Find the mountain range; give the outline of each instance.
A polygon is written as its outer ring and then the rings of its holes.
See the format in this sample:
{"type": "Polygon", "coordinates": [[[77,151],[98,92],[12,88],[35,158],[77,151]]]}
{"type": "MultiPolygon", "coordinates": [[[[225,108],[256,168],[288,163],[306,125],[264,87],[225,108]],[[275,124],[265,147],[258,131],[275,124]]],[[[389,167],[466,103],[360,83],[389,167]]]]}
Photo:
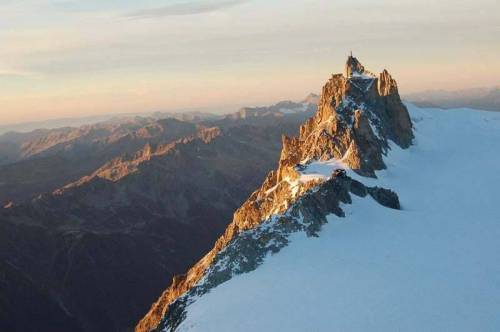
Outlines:
{"type": "Polygon", "coordinates": [[[455,108],[469,108],[481,110],[500,111],[500,87],[485,88],[475,88],[452,91],[444,90],[430,90],[412,94],[405,96],[406,99],[418,106],[425,107],[437,107],[446,109],[455,108]]]}
{"type": "Polygon", "coordinates": [[[231,116],[185,119],[130,118],[116,123],[101,123],[74,128],[43,130],[27,133],[9,133],[0,137],[5,147],[8,141],[11,150],[0,169],[2,199],[7,203],[0,210],[0,331],[125,331],[131,329],[157,295],[172,279],[173,275],[185,270],[202,255],[225,228],[233,212],[262,180],[279,157],[282,134],[295,134],[299,124],[314,113],[316,106],[304,103],[285,103],[293,108],[287,111],[273,107],[249,119],[231,116]]]}
{"type": "Polygon", "coordinates": [[[157,144],[165,144],[195,133],[198,127],[203,126],[207,127],[214,126],[225,127],[247,125],[267,125],[268,122],[285,124],[315,110],[314,94],[310,94],[303,102],[284,101],[268,107],[244,108],[234,114],[218,115],[203,113],[186,113],[182,114],[156,113],[147,117],[136,116],[116,118],[95,124],[76,127],[66,127],[51,129],[38,129],[27,133],[11,132],[0,135],[0,205],[28,200],[44,192],[49,192],[89,174],[110,160],[125,154],[133,154],[148,143],[157,144]],[[241,113],[250,112],[252,117],[241,118],[241,113]]]}

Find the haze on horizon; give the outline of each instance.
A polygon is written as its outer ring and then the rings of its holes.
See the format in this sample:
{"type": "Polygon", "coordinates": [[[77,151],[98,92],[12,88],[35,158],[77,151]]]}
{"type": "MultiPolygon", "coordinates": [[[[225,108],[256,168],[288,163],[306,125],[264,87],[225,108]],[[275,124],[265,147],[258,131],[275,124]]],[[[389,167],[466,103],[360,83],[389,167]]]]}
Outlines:
{"type": "Polygon", "coordinates": [[[0,50],[0,124],[110,113],[142,112],[170,109],[201,108],[225,108],[235,105],[263,104],[284,99],[299,99],[310,92],[318,92],[329,74],[342,67],[349,49],[368,67],[377,71],[386,67],[398,81],[402,94],[431,89],[456,89],[498,85],[500,81],[500,3],[496,0],[458,0],[454,1],[390,0],[329,1],[319,0],[152,0],[137,1],[127,0],[0,0],[0,38],[3,46],[0,50]]]}

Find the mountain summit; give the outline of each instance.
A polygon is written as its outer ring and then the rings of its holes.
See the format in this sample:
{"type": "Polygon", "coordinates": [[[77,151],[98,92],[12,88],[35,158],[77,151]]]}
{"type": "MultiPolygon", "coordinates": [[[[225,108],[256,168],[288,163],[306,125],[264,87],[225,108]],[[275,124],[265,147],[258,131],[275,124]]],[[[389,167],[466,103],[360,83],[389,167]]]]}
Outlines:
{"type": "Polygon", "coordinates": [[[302,229],[312,236],[316,235],[328,214],[345,216],[339,204],[351,202],[351,193],[363,197],[369,195],[382,205],[399,210],[399,200],[396,194],[390,190],[377,187],[368,187],[339,171],[330,177],[331,172],[338,168],[347,168],[363,176],[375,177],[375,171],[384,169],[383,155],[389,151],[389,140],[404,148],[411,146],[413,136],[412,125],[407,109],[401,101],[395,81],[386,70],[376,76],[367,71],[355,57],[349,56],[346,66],[346,75],[334,74],[323,87],[316,114],[302,125],[298,137],[283,136],[283,146],[277,170],[270,172],[260,189],[256,190],[242,206],[236,211],[232,222],[215,244],[214,248],[185,274],[174,278],[172,285],[168,288],[136,327],[137,332],[157,330],[175,330],[185,317],[185,307],[193,302],[195,298],[237,274],[255,269],[269,252],[277,252],[288,243],[287,236],[302,229]],[[328,176],[316,176],[309,174],[317,168],[327,169],[328,176]]]}

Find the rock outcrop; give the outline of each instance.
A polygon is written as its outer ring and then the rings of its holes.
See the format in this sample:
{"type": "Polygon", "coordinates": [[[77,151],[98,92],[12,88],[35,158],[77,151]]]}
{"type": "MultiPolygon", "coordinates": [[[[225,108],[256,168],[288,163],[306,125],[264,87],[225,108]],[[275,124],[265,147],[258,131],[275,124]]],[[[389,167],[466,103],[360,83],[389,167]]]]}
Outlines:
{"type": "Polygon", "coordinates": [[[346,66],[346,76],[339,74],[333,75],[323,87],[316,114],[302,125],[298,137],[283,137],[283,146],[277,170],[269,173],[260,189],[256,190],[234,214],[233,220],[211,250],[185,274],[175,278],[172,284],[162,295],[136,327],[136,332],[159,330],[174,330],[183,317],[185,305],[189,304],[193,296],[202,294],[229,278],[234,273],[241,273],[255,268],[262,260],[264,253],[276,251],[287,243],[286,234],[303,229],[313,236],[325,221],[324,216],[329,213],[344,216],[338,202],[350,203],[350,192],[362,197],[369,195],[382,205],[393,208],[399,208],[398,196],[388,189],[367,187],[349,177],[337,176],[324,182],[320,179],[304,179],[304,172],[312,162],[335,160],[361,175],[375,177],[375,171],[385,168],[383,156],[389,150],[389,139],[403,148],[410,146],[413,137],[411,122],[406,108],[400,100],[396,83],[385,70],[377,77],[366,70],[356,58],[349,56],[346,66]],[[242,267],[238,270],[228,269],[228,265],[242,267]]]}

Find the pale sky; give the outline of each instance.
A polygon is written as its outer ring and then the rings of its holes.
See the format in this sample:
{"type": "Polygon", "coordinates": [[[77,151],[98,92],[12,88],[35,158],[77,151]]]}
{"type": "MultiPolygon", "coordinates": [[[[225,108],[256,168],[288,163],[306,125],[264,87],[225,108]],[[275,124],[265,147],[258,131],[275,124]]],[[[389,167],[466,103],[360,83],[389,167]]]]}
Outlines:
{"type": "Polygon", "coordinates": [[[350,50],[371,70],[377,72],[386,67],[397,80],[402,94],[428,89],[456,89],[496,85],[500,84],[500,1],[492,0],[234,0],[0,0],[0,125],[11,123],[63,117],[204,107],[226,109],[233,105],[259,105],[286,99],[297,100],[311,92],[318,92],[331,73],[342,71],[345,59],[350,50]]]}

